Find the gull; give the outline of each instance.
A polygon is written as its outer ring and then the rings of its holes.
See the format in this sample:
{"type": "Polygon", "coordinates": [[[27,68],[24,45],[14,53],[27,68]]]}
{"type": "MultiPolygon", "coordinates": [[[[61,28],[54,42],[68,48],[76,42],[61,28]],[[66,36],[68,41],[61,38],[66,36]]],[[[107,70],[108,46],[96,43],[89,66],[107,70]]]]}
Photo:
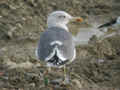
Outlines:
{"type": "Polygon", "coordinates": [[[75,60],[76,55],[76,51],[75,44],[72,34],[70,33],[68,28],[67,25],[69,22],[78,21],[76,22],[81,22],[84,20],[80,17],[74,17],[67,13],[68,12],[62,11],[55,11],[53,12],[48,15],[47,22],[47,26],[48,26],[46,30],[45,28],[45,31],[41,33],[39,43],[38,41],[38,45],[36,51],[36,55],[39,60],[45,63],[47,67],[51,67],[60,68],[65,67],[65,65],[70,63],[75,60]]]}

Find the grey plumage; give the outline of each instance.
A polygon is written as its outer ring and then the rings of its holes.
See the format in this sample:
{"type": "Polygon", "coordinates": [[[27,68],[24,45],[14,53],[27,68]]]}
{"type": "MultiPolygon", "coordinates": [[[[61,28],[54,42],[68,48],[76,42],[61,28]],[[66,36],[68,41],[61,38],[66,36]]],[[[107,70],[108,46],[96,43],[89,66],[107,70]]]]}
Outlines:
{"type": "Polygon", "coordinates": [[[66,63],[73,58],[75,53],[74,54],[75,47],[74,42],[72,36],[70,32],[68,32],[62,28],[58,27],[51,27],[46,30],[44,31],[46,32],[41,33],[39,42],[37,50],[36,54],[37,52],[38,59],[39,59],[46,62],[47,63],[52,63],[50,64],[57,66],[55,65],[60,66],[66,63]],[[49,59],[51,60],[46,60],[46,56],[47,58],[52,52],[53,54],[53,51],[56,47],[60,52],[60,54],[67,60],[62,60],[60,56],[57,55],[57,52],[55,52],[55,55],[51,58],[49,59]],[[52,42],[55,41],[59,41],[63,44],[61,45],[56,44],[54,45],[50,45],[51,41],[52,42]],[[54,59],[59,59],[55,61],[54,59]]]}

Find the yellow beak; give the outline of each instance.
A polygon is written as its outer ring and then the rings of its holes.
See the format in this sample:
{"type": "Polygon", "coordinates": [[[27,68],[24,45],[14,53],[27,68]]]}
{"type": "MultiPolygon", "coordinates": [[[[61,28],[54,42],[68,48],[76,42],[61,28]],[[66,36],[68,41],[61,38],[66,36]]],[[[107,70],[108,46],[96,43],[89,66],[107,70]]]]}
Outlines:
{"type": "Polygon", "coordinates": [[[83,18],[79,17],[72,17],[70,20],[70,22],[76,22],[74,21],[79,22],[83,22],[83,18]]]}

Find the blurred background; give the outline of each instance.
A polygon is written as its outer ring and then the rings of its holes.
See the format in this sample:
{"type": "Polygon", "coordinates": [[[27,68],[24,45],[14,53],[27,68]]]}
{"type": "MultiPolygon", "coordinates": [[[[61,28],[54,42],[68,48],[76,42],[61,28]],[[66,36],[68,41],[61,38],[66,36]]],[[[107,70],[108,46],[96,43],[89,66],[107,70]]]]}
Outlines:
{"type": "MultiPolygon", "coordinates": [[[[76,35],[81,27],[86,29],[90,25],[95,23],[102,24],[116,17],[120,16],[120,0],[0,0],[0,90],[51,90],[50,88],[42,86],[44,85],[42,78],[43,71],[47,68],[41,66],[40,62],[37,61],[35,54],[35,50],[37,46],[38,41],[40,37],[40,33],[48,26],[46,25],[47,15],[53,11],[60,10],[66,11],[73,16],[79,16],[84,17],[85,23],[70,24],[69,27],[72,34],[76,35]]],[[[120,35],[115,35],[105,39],[101,42],[97,42],[95,38],[91,39],[91,44],[86,45],[77,47],[77,57],[75,61],[70,65],[68,65],[68,71],[73,73],[72,78],[72,82],[69,87],[55,87],[53,84],[53,90],[119,90],[120,88],[120,35]]],[[[63,74],[55,71],[57,73],[49,76],[52,80],[53,79],[63,74]]]]}

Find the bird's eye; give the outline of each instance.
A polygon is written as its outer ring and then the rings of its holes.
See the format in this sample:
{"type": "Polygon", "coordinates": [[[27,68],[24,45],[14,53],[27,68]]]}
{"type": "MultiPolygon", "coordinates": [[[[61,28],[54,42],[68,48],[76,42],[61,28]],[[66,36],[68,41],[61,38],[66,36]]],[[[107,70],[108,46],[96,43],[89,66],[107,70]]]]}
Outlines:
{"type": "Polygon", "coordinates": [[[67,17],[63,15],[59,15],[61,16],[58,16],[58,18],[63,18],[63,19],[67,17]]]}

